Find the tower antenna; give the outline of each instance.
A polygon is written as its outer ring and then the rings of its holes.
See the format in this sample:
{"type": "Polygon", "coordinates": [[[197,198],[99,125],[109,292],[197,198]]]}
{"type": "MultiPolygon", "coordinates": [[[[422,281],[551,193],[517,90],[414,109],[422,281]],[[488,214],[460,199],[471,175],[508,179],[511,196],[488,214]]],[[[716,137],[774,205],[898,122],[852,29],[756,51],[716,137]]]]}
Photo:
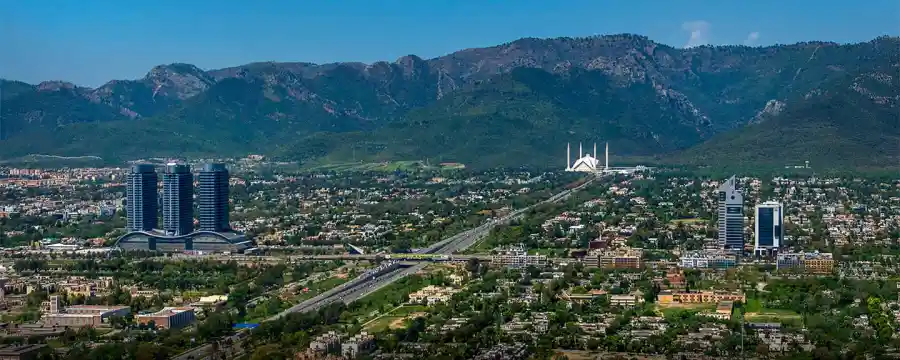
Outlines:
{"type": "Polygon", "coordinates": [[[567,161],[566,170],[572,169],[571,168],[570,151],[570,143],[567,143],[567,161]]]}

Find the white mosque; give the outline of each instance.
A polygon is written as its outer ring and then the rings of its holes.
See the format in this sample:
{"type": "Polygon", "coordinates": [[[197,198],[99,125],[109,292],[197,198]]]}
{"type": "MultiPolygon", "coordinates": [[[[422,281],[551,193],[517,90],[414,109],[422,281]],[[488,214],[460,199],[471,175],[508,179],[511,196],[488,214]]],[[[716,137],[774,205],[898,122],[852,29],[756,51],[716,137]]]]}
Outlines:
{"type": "Polygon", "coordinates": [[[609,144],[605,143],[605,153],[604,162],[601,166],[597,157],[597,147],[595,142],[593,149],[593,154],[584,153],[580,142],[578,154],[583,154],[573,162],[571,160],[571,153],[570,144],[567,143],[567,165],[565,171],[572,172],[602,173],[605,174],[612,173],[627,174],[650,169],[644,166],[613,168],[609,167],[609,144]]]}
{"type": "Polygon", "coordinates": [[[598,168],[599,165],[599,161],[596,157],[596,142],[593,148],[593,156],[583,152],[582,145],[583,144],[579,143],[579,149],[578,153],[580,157],[573,164],[571,161],[571,155],[570,144],[567,143],[567,164],[566,171],[587,172],[595,173],[604,170],[608,168],[608,142],[606,145],[606,161],[602,169],[598,168]]]}

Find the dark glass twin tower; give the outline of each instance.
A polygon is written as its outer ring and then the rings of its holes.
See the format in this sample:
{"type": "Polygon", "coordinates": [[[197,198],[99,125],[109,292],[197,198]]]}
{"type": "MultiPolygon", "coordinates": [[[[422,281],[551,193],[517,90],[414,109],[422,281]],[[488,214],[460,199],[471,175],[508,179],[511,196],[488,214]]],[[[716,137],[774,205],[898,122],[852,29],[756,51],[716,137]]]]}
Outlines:
{"type": "Polygon", "coordinates": [[[167,235],[185,235],[193,232],[193,176],[188,165],[170,163],[166,165],[163,177],[162,211],[163,215],[163,229],[167,235]]]}
{"type": "MultiPolygon", "coordinates": [[[[163,229],[167,235],[173,236],[186,235],[193,232],[193,176],[188,165],[170,163],[166,165],[163,177],[162,211],[163,215],[163,229]]],[[[199,231],[221,232],[230,230],[228,213],[229,173],[223,164],[206,164],[198,174],[199,190],[199,231]]],[[[157,176],[153,165],[142,164],[133,166],[127,177],[127,201],[126,210],[128,214],[127,226],[129,231],[150,231],[157,228],[157,176]]]]}

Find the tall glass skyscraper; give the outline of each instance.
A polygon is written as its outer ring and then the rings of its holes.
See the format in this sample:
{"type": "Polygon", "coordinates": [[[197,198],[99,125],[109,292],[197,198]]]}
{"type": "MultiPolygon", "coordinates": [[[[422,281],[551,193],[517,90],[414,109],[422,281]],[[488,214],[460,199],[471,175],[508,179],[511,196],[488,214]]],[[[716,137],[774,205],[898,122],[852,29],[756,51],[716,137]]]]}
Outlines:
{"type": "Polygon", "coordinates": [[[739,252],[743,250],[744,244],[743,200],[741,192],[738,190],[736,179],[732,175],[718,190],[718,213],[719,243],[724,249],[739,252]]]}
{"type": "Polygon", "coordinates": [[[169,163],[163,175],[163,221],[166,234],[171,235],[185,235],[193,232],[193,178],[189,165],[169,163]]]}
{"type": "Polygon", "coordinates": [[[157,184],[158,178],[153,165],[147,164],[139,164],[131,167],[131,171],[126,177],[126,202],[127,221],[126,226],[129,231],[149,231],[158,227],[158,199],[157,184]]]}
{"type": "Polygon", "coordinates": [[[198,199],[199,211],[199,230],[204,231],[226,231],[230,229],[229,220],[229,173],[224,164],[206,164],[198,175],[199,179],[199,195],[198,199]]]}
{"type": "Polygon", "coordinates": [[[775,202],[765,202],[756,206],[755,210],[755,240],[754,253],[761,255],[768,255],[777,250],[783,242],[784,235],[783,222],[783,209],[782,204],[775,202]]]}

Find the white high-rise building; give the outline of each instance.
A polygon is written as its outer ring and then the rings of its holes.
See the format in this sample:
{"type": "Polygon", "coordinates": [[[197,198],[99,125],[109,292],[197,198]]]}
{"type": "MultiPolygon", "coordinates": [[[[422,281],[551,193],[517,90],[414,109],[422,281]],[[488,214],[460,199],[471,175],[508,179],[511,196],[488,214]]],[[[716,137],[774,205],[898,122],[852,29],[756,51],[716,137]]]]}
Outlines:
{"type": "Polygon", "coordinates": [[[783,207],[781,203],[770,201],[755,205],[755,239],[754,252],[759,255],[770,255],[778,250],[782,243],[784,238],[783,215],[783,207]]]}
{"type": "Polygon", "coordinates": [[[724,249],[737,252],[743,251],[744,245],[744,227],[743,204],[742,194],[738,189],[736,180],[732,175],[718,190],[718,213],[719,243],[724,249]]]}

